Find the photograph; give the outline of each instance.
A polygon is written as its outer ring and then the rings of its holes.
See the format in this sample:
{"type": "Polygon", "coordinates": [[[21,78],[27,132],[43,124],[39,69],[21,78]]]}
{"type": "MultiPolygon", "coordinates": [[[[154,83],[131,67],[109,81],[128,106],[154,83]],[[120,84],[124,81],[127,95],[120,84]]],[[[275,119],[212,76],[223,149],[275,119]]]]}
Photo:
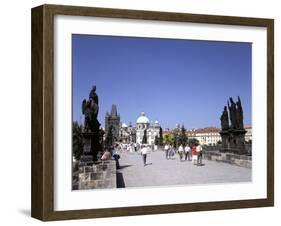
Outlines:
{"type": "Polygon", "coordinates": [[[252,42],[216,41],[100,35],[72,34],[71,40],[72,80],[72,156],[72,190],[158,187],[244,183],[252,183],[252,42]]]}
{"type": "Polygon", "coordinates": [[[32,93],[31,202],[31,216],[44,221],[144,215],[263,207],[274,207],[274,18],[243,16],[227,14],[217,15],[176,11],[156,11],[152,9],[140,10],[136,9],[44,4],[32,9],[31,30],[32,93]]]}

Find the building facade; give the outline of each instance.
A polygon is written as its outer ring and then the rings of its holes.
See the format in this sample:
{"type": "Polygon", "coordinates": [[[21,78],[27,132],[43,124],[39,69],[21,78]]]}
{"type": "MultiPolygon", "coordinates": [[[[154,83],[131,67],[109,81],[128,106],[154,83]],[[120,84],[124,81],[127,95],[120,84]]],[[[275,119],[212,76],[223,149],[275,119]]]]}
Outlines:
{"type": "Polygon", "coordinates": [[[131,143],[136,143],[136,131],[134,127],[133,127],[131,123],[129,123],[129,125],[124,124],[126,123],[122,123],[119,130],[119,141],[126,144],[131,143]]]}
{"type": "Polygon", "coordinates": [[[159,139],[160,125],[158,121],[153,122],[155,123],[150,123],[149,119],[146,116],[144,112],[142,112],[136,122],[136,143],[142,144],[144,134],[146,129],[147,139],[147,143],[151,145],[155,144],[155,140],[157,136],[159,139]]]}
{"type": "Polygon", "coordinates": [[[206,128],[194,129],[187,131],[187,135],[189,139],[192,138],[194,138],[198,140],[201,145],[206,145],[213,146],[218,144],[218,142],[221,142],[221,137],[219,133],[220,129],[219,129],[215,127],[208,127],[206,128]]]}
{"type": "MultiPolygon", "coordinates": [[[[222,141],[221,136],[219,133],[220,129],[219,129],[215,127],[206,127],[208,128],[192,129],[188,131],[187,130],[187,134],[188,138],[193,138],[197,139],[200,143],[202,145],[206,145],[213,146],[219,144],[217,143],[222,141]]],[[[245,126],[245,130],[247,131],[245,135],[245,141],[249,142],[250,141],[252,140],[252,127],[250,126],[245,126]]]]}

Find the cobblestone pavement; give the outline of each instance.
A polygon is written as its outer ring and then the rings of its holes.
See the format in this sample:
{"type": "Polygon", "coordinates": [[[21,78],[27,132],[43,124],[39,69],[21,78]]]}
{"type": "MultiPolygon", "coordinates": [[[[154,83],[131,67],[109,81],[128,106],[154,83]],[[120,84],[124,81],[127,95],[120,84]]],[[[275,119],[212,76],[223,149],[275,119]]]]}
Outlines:
{"type": "Polygon", "coordinates": [[[219,163],[221,162],[203,160],[203,166],[199,166],[193,165],[191,161],[180,161],[177,154],[174,159],[166,160],[164,152],[159,150],[151,153],[147,155],[147,165],[143,166],[142,156],[138,153],[129,153],[125,152],[121,153],[121,157],[119,160],[121,169],[117,170],[117,187],[132,187],[155,186],[161,186],[172,185],[218,183],[241,182],[247,182],[251,181],[251,169],[241,167],[225,163],[219,163]]]}

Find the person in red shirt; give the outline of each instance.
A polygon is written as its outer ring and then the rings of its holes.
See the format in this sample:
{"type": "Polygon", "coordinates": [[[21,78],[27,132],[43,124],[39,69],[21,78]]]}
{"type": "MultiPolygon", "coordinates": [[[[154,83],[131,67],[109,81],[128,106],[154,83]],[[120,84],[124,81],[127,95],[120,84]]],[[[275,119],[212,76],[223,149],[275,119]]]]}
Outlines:
{"type": "Polygon", "coordinates": [[[197,164],[197,152],[196,145],[193,145],[192,148],[192,160],[193,164],[197,164]]]}

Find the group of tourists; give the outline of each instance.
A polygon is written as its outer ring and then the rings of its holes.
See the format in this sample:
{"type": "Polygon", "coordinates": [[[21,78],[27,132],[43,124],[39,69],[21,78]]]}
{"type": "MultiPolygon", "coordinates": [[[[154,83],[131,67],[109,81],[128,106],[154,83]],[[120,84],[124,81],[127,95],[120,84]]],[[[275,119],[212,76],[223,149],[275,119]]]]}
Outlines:
{"type": "Polygon", "coordinates": [[[181,144],[178,148],[177,150],[172,146],[168,144],[167,144],[164,146],[165,156],[167,160],[172,159],[175,157],[177,151],[180,161],[183,161],[183,157],[184,159],[185,160],[192,161],[194,165],[201,166],[202,166],[203,150],[201,145],[200,144],[196,145],[194,145],[191,147],[188,145],[184,146],[181,144]]]}
{"type": "MultiPolygon", "coordinates": [[[[178,153],[180,162],[181,161],[192,161],[194,165],[201,166],[202,166],[203,150],[201,145],[200,144],[196,145],[192,145],[191,147],[188,145],[184,146],[181,144],[177,149],[172,146],[168,144],[164,145],[165,156],[167,160],[172,159],[174,159],[177,153],[178,153]]],[[[116,162],[116,168],[119,169],[120,167],[119,163],[120,155],[120,151],[125,150],[117,143],[116,143],[111,147],[107,149],[106,149],[101,158],[101,160],[105,161],[107,160],[114,159],[116,162]]],[[[150,146],[145,144],[141,144],[139,148],[139,152],[142,156],[143,164],[145,167],[147,164],[147,154],[148,154],[153,151],[152,150],[150,146]]]]}

